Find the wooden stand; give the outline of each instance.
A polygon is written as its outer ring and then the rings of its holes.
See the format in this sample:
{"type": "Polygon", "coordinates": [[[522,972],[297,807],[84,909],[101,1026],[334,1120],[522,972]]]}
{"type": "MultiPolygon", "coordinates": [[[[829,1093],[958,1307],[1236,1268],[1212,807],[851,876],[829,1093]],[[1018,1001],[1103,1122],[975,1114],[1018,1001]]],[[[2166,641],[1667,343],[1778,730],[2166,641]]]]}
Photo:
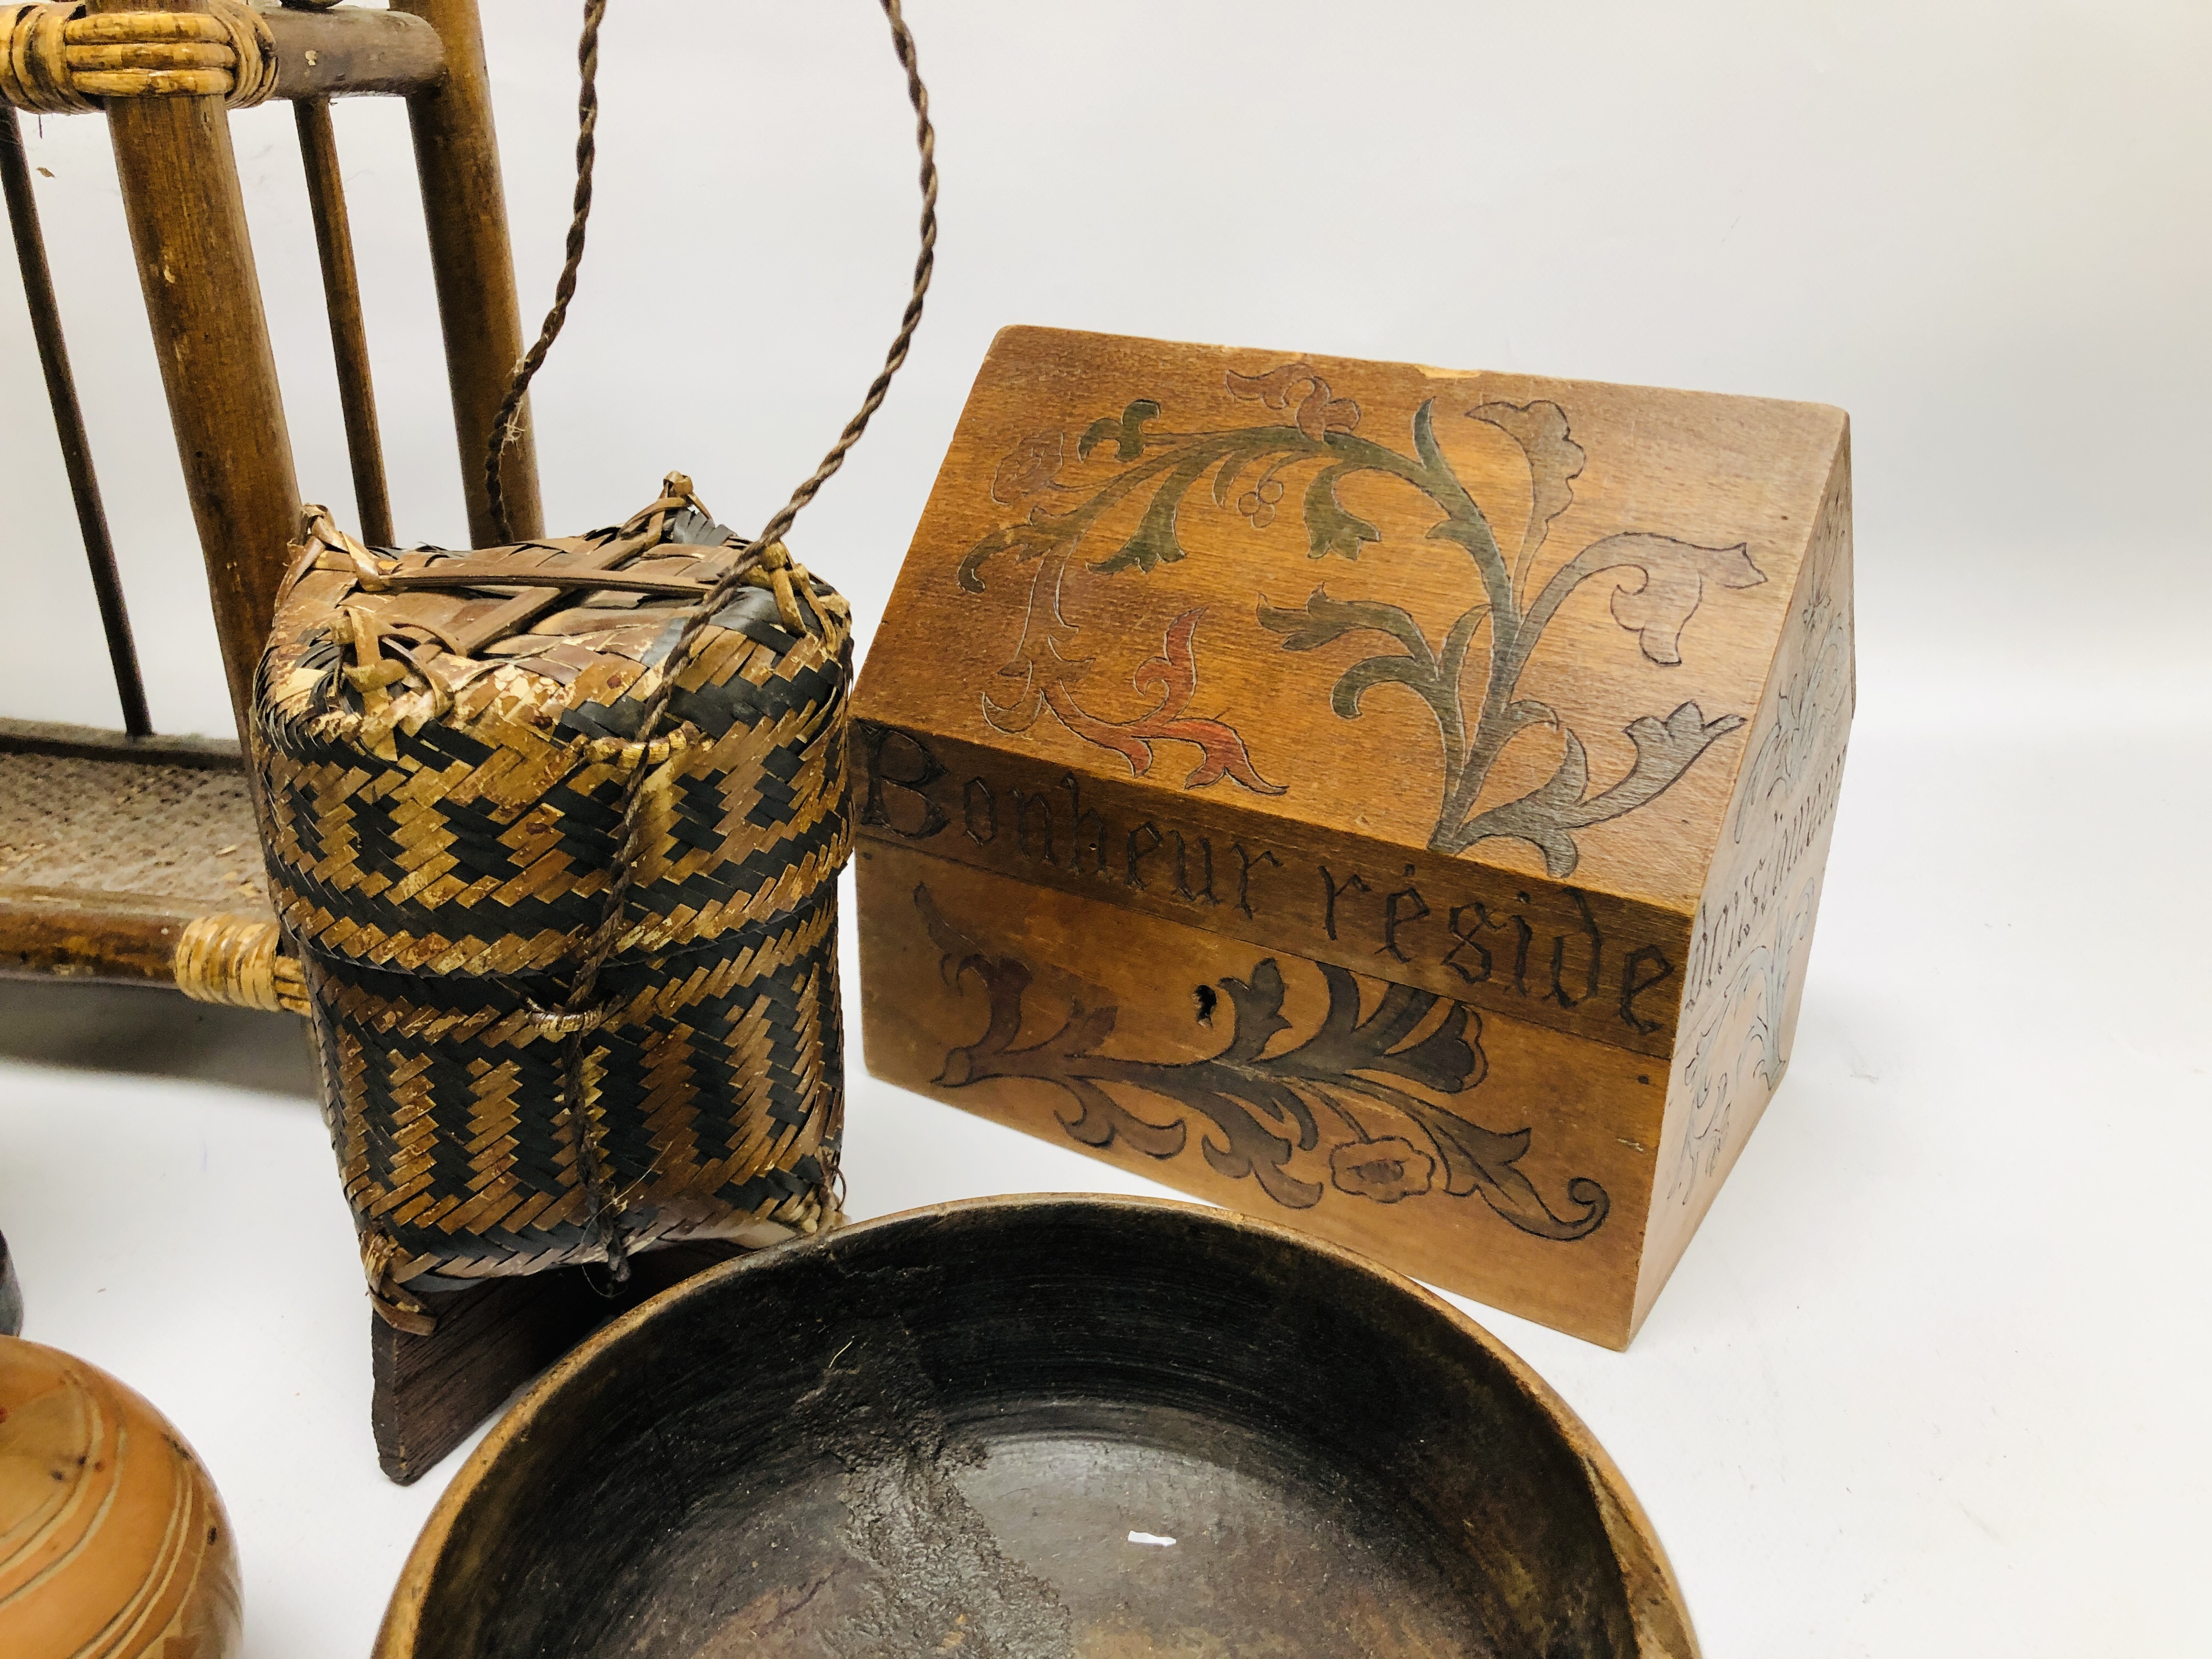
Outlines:
{"type": "MultiPolygon", "coordinates": [[[[97,585],[104,580],[119,690],[136,743],[72,728],[0,724],[0,777],[20,818],[36,811],[42,828],[138,803],[95,836],[0,840],[30,853],[0,856],[0,972],[175,984],[179,940],[198,917],[265,915],[249,788],[235,749],[200,740],[152,739],[63,345],[26,167],[10,125],[0,139],[9,213],[97,585]],[[65,780],[25,769],[75,768],[65,780]]],[[[232,149],[225,92],[179,95],[156,77],[133,94],[99,86],[191,506],[200,533],[225,673],[241,722],[301,501],[232,149]]],[[[301,125],[356,478],[367,521],[377,520],[382,470],[367,372],[366,337],[327,100],[356,96],[405,96],[422,191],[471,530],[480,545],[493,539],[477,463],[522,341],[477,0],[395,0],[390,10],[264,10],[276,67],[273,96],[302,106],[301,125]]],[[[415,1480],[525,1381],[608,1318],[730,1252],[687,1246],[640,1259],[619,1296],[600,1297],[574,1271],[441,1297],[441,1328],[428,1338],[374,1330],[374,1428],[383,1468],[398,1481],[415,1480]]],[[[538,533],[538,479],[525,410],[524,429],[505,452],[505,492],[517,533],[538,533]]],[[[92,13],[204,13],[206,0],[96,0],[92,13]]]]}
{"type": "Polygon", "coordinates": [[[399,1332],[371,1313],[372,1421],[380,1468],[397,1484],[411,1484],[504,1406],[509,1396],[601,1325],[698,1273],[745,1252],[735,1244],[706,1242],[676,1246],[632,1259],[629,1280],[608,1293],[604,1275],[581,1267],[563,1268],[520,1279],[494,1280],[469,1290],[422,1297],[438,1321],[434,1333],[419,1336],[399,1332]]]}

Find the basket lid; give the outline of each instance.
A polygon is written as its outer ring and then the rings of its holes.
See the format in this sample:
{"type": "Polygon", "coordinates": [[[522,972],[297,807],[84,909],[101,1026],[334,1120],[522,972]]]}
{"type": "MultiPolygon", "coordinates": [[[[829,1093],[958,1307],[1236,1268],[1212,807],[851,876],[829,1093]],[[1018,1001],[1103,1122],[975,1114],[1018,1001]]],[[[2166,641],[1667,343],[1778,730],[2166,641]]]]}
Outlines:
{"type": "Polygon", "coordinates": [[[621,781],[641,763],[651,766],[647,839],[620,955],[659,952],[785,919],[834,878],[850,842],[839,718],[850,672],[849,612],[843,599],[777,550],[758,577],[714,617],[678,682],[661,734],[647,746],[632,740],[691,609],[744,545],[706,514],[678,474],[658,500],[623,523],[579,536],[480,551],[368,550],[311,507],[258,680],[255,757],[266,787],[272,887],[285,925],[310,948],[417,973],[516,974],[561,969],[593,926],[616,849],[621,781]]]}

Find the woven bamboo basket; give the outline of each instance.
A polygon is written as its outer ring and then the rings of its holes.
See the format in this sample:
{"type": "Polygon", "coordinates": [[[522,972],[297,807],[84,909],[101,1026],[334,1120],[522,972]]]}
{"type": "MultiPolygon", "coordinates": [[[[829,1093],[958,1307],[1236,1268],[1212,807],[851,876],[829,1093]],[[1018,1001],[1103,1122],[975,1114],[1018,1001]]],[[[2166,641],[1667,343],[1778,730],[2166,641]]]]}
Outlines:
{"type": "Polygon", "coordinates": [[[851,659],[848,606],[775,545],[700,636],[650,744],[634,740],[692,602],[736,560],[744,542],[713,521],[678,474],[628,522],[583,536],[471,552],[368,550],[310,507],[257,684],[255,746],[272,898],[308,989],[329,1127],[379,1310],[404,1329],[424,1328],[419,1293],[704,1237],[765,1245],[832,1221],[843,1093],[835,880],[849,851],[845,726],[851,659]],[[626,780],[642,766],[644,836],[620,934],[589,1014],[557,1012],[605,905],[626,780]],[[586,1030],[580,1101],[564,1099],[564,1047],[586,1030]]]}

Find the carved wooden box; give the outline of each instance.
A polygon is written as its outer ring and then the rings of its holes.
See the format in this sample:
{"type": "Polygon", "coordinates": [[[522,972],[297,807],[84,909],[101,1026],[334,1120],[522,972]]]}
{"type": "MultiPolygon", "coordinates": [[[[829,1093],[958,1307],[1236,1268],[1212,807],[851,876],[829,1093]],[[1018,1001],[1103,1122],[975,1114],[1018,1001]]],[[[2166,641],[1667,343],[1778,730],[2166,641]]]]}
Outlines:
{"type": "Polygon", "coordinates": [[[1200,1196],[1304,1226],[1447,1288],[1616,1347],[1636,1332],[1778,1082],[1790,1051],[1854,701],[1848,423],[1840,410],[1807,404],[1013,328],[994,343],[956,434],[855,693],[865,1060],[878,1076],[1139,1170],[1200,1196]]]}

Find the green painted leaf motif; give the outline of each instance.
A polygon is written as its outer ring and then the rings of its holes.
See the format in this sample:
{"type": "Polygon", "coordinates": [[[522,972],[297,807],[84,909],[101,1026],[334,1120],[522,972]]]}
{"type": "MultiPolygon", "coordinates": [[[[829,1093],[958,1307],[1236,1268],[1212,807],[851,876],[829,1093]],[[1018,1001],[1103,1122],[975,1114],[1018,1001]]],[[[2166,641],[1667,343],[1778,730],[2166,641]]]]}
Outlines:
{"type": "Polygon", "coordinates": [[[1649,803],[1674,784],[1711,744],[1742,726],[1741,718],[1729,714],[1707,722],[1695,702],[1681,703],[1665,718],[1640,715],[1624,728],[1635,748],[1635,762],[1624,778],[1591,796],[1585,748],[1571,729],[1565,731],[1563,757],[1553,776],[1532,793],[1485,811],[1465,825],[1454,839],[1453,850],[1462,851],[1482,838],[1501,836],[1528,841],[1543,854],[1548,875],[1560,879],[1574,872],[1580,853],[1571,832],[1625,815],[1649,803]]]}
{"type": "Polygon", "coordinates": [[[1581,475],[1587,459],[1586,451],[1572,440],[1567,416],[1559,404],[1547,399],[1524,404],[1490,401],[1467,411],[1468,418],[1491,425],[1506,433],[1523,452],[1531,474],[1532,507],[1520,550],[1522,566],[1546,541],[1552,524],[1573,501],[1572,481],[1581,475]]]}
{"type": "Polygon", "coordinates": [[[1261,599],[1256,617],[1263,628],[1285,635],[1282,649],[1304,651],[1328,644],[1348,631],[1370,629],[1395,636],[1410,653],[1425,660],[1430,655],[1426,642],[1412,615],[1401,607],[1374,601],[1335,599],[1328,594],[1324,585],[1312,591],[1303,611],[1295,611],[1273,607],[1261,599]]]}
{"type": "Polygon", "coordinates": [[[1107,574],[1133,568],[1148,573],[1162,562],[1173,563],[1187,556],[1176,535],[1177,515],[1185,495],[1196,479],[1212,463],[1212,456],[1203,454],[1194,462],[1185,462],[1169,475],[1155,493],[1134,532],[1115,553],[1089,568],[1107,574]]]}
{"type": "Polygon", "coordinates": [[[1250,447],[1232,448],[1223,459],[1212,486],[1212,500],[1217,506],[1227,507],[1231,500],[1235,482],[1249,465],[1273,452],[1266,447],[1250,447]]]}
{"type": "Polygon", "coordinates": [[[1310,482],[1304,498],[1304,514],[1308,532],[1310,557],[1319,559],[1334,554],[1357,561],[1362,543],[1380,541],[1381,533],[1375,525],[1343,508],[1336,495],[1336,483],[1347,472],[1358,470],[1351,465],[1340,463],[1322,470],[1310,482]]]}
{"type": "Polygon", "coordinates": [[[1331,708],[1340,719],[1357,719],[1361,713],[1361,700],[1366,691],[1381,684],[1401,684],[1408,686],[1428,701],[1434,702],[1435,672],[1433,666],[1403,656],[1378,656],[1353,664],[1336,682],[1331,691],[1331,708]]]}
{"type": "Polygon", "coordinates": [[[1556,879],[1571,873],[1579,860],[1579,850],[1568,830],[1572,827],[1589,782],[1587,755],[1583,743],[1571,730],[1566,730],[1561,761],[1551,778],[1535,790],[1490,815],[1502,830],[1536,846],[1545,859],[1547,873],[1556,879]]]}
{"type": "Polygon", "coordinates": [[[1490,608],[1487,605],[1477,605],[1457,619],[1448,634],[1438,662],[1437,678],[1443,685],[1454,690],[1456,708],[1456,690],[1472,642],[1490,608]]]}
{"type": "Polygon", "coordinates": [[[1417,410],[1412,425],[1412,432],[1416,454],[1422,465],[1432,472],[1449,474],[1450,471],[1435,436],[1433,415],[1434,406],[1433,400],[1426,400],[1417,410]]]}
{"type": "Polygon", "coordinates": [[[986,591],[982,571],[991,560],[1000,554],[1026,544],[1030,527],[1018,524],[1002,527],[984,536],[967,552],[958,568],[956,578],[963,589],[972,593],[986,591]]]}
{"type": "Polygon", "coordinates": [[[1416,619],[1404,608],[1376,601],[1334,599],[1317,586],[1302,612],[1279,609],[1261,601],[1256,617],[1262,627],[1283,635],[1282,649],[1310,650],[1328,644],[1348,632],[1364,630],[1385,633],[1404,647],[1404,655],[1380,655],[1358,661],[1344,672],[1331,690],[1331,708],[1340,719],[1359,718],[1364,693],[1380,684],[1404,684],[1424,700],[1434,714],[1446,747],[1448,768],[1456,770],[1464,729],[1458,699],[1458,684],[1464,661],[1488,607],[1479,605],[1459,617],[1447,635],[1441,659],[1431,649],[1416,619]]]}
{"type": "Polygon", "coordinates": [[[1124,463],[1141,459],[1144,448],[1143,424],[1160,415],[1163,407],[1152,398],[1137,398],[1127,404],[1120,417],[1103,416],[1091,423],[1077,444],[1078,459],[1087,461],[1099,445],[1110,440],[1115,443],[1115,459],[1124,463]]]}
{"type": "Polygon", "coordinates": [[[1601,538],[1553,574],[1528,612],[1531,629],[1540,633],[1565,599],[1577,586],[1605,572],[1626,569],[1642,577],[1635,586],[1617,585],[1610,605],[1620,626],[1637,635],[1645,659],[1668,667],[1680,663],[1680,635],[1700,605],[1706,584],[1733,589],[1760,585],[1766,577],[1749,559],[1746,543],[1711,548],[1657,534],[1629,532],[1601,538]]]}
{"type": "MultiPolygon", "coordinates": [[[[1606,599],[1613,621],[1634,636],[1644,660],[1664,667],[1680,663],[1685,631],[1711,590],[1750,587],[1766,580],[1743,543],[1712,547],[1638,530],[1602,537],[1532,586],[1532,560],[1571,506],[1587,456],[1559,404],[1485,402],[1464,411],[1517,444],[1529,469],[1530,495],[1513,561],[1499,547],[1487,506],[1458,477],[1437,440],[1433,400],[1422,403],[1411,418],[1412,453],[1357,434],[1358,409],[1300,362],[1255,376],[1227,375],[1229,395],[1298,413],[1288,423],[1147,434],[1163,405],[1141,397],[1081,430],[1078,458],[1101,460],[1109,441],[1117,466],[1066,514],[1034,507],[1026,523],[995,529],[970,548],[957,573],[962,587],[980,592],[990,561],[1037,562],[1030,617],[1049,582],[1054,619],[1066,562],[1109,516],[1117,535],[1134,514],[1134,528],[1091,572],[1146,571],[1185,558],[1178,514],[1196,484],[1261,532],[1274,519],[1291,474],[1313,462],[1300,501],[1310,557],[1358,559],[1382,533],[1340,497],[1347,474],[1370,472],[1420,492],[1443,514],[1425,534],[1462,546],[1473,558],[1482,595],[1433,644],[1400,606],[1334,600],[1317,587],[1299,612],[1259,602],[1255,619],[1289,651],[1314,651],[1362,629],[1389,635],[1404,654],[1371,654],[1339,672],[1329,700],[1340,718],[1358,718],[1375,685],[1405,685],[1434,713],[1443,750],[1443,804],[1430,846],[1456,854],[1490,836],[1522,839],[1539,848],[1555,878],[1576,867],[1579,830],[1644,805],[1671,785],[1737,717],[1705,721],[1692,703],[1628,724],[1638,757],[1626,778],[1593,790],[1588,754],[1556,708],[1516,696],[1520,677],[1560,608],[1582,584],[1618,572],[1606,599]],[[1519,799],[1477,811],[1492,768],[1519,734],[1538,723],[1553,728],[1562,748],[1553,775],[1519,799]],[[1487,670],[1471,660],[1487,623],[1487,670]]],[[[996,499],[1048,477],[1052,442],[1032,438],[996,499]]],[[[1090,732],[1061,701],[1052,710],[1079,737],[1130,753],[1130,747],[1090,732]]],[[[1026,621],[1016,677],[1057,646],[1036,642],[1026,621]]],[[[1185,741],[1188,720],[1163,718],[1158,735],[1185,741]]],[[[1196,788],[1223,775],[1202,765],[1187,782],[1196,788]]],[[[1128,735],[1142,752],[1151,732],[1128,735]]]]}

